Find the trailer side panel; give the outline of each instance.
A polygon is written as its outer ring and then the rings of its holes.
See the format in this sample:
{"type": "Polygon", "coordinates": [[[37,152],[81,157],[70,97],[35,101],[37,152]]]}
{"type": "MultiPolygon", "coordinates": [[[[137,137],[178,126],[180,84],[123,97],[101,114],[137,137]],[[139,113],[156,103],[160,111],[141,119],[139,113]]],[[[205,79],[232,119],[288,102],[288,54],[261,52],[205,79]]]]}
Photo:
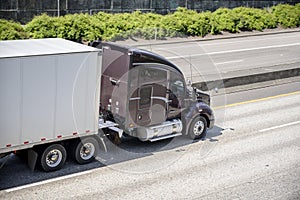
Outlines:
{"type": "Polygon", "coordinates": [[[21,77],[21,72],[20,59],[16,58],[9,59],[0,59],[0,111],[1,109],[0,116],[0,149],[6,147],[6,145],[10,144],[14,145],[18,144],[21,139],[20,131],[21,123],[21,77]]]}
{"type": "MultiPolygon", "coordinates": [[[[50,142],[98,133],[98,119],[100,87],[101,57],[97,49],[83,47],[82,52],[80,52],[80,48],[75,52],[46,55],[38,55],[20,56],[0,58],[0,107],[1,111],[0,116],[0,154],[16,150],[29,148],[37,144],[50,142]]],[[[68,46],[71,42],[67,41],[68,46]]]]}

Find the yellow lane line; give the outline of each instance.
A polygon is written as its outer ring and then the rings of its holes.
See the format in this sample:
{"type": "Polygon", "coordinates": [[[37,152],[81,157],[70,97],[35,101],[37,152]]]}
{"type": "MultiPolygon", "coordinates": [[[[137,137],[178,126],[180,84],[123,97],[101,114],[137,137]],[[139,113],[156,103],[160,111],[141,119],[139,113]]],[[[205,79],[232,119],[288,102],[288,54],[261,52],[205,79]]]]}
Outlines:
{"type": "Polygon", "coordinates": [[[284,94],[276,95],[277,96],[272,96],[264,98],[257,99],[241,102],[230,104],[222,106],[213,107],[214,110],[225,108],[238,106],[241,105],[253,103],[258,102],[264,101],[268,100],[273,99],[284,97],[290,96],[293,95],[300,94],[300,91],[296,91],[298,92],[293,92],[284,94]]]}

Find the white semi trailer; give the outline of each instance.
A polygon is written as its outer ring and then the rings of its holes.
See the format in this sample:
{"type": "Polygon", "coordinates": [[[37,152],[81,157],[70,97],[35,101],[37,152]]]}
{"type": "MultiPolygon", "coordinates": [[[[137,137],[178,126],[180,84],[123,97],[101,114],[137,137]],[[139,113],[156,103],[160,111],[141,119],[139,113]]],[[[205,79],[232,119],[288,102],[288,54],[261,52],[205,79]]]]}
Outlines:
{"type": "MultiPolygon", "coordinates": [[[[61,39],[40,39],[36,40],[0,41],[0,158],[12,152],[24,150],[28,155],[32,168],[38,160],[45,171],[57,170],[63,166],[67,155],[66,146],[74,147],[70,153],[80,164],[89,162],[93,159],[97,149],[97,146],[101,139],[98,135],[99,105],[101,63],[102,59],[100,50],[73,42],[61,39]]],[[[106,124],[102,123],[103,128],[106,124]]]]}

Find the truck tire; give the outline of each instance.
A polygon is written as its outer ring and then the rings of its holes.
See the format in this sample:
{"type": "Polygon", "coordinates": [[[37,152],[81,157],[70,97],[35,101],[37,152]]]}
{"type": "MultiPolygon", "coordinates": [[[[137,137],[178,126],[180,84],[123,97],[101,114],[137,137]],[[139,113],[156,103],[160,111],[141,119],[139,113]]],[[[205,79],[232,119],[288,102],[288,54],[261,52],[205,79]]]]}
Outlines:
{"type": "Polygon", "coordinates": [[[207,123],[206,119],[202,116],[196,116],[198,117],[194,118],[190,125],[188,134],[191,139],[196,140],[194,139],[204,138],[206,136],[207,128],[207,123]]]}
{"type": "Polygon", "coordinates": [[[43,152],[41,156],[40,163],[43,170],[47,172],[51,171],[55,171],[60,169],[63,167],[66,160],[67,154],[65,149],[62,145],[58,144],[53,144],[49,146],[43,151],[43,152]]]}
{"type": "Polygon", "coordinates": [[[74,147],[72,151],[73,157],[77,163],[82,164],[86,164],[92,162],[95,158],[98,152],[98,143],[96,139],[92,137],[90,137],[82,139],[75,143],[74,147]]]}

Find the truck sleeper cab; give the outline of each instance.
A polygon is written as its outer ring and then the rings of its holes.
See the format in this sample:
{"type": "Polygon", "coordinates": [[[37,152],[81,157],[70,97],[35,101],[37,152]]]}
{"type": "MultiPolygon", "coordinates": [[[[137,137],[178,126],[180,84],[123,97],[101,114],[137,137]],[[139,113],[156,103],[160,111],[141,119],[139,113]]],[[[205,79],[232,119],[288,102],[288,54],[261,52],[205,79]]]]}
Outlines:
{"type": "Polygon", "coordinates": [[[102,49],[102,72],[101,83],[100,106],[100,115],[105,116],[109,120],[116,122],[128,135],[136,137],[143,141],[154,141],[168,138],[178,136],[183,134],[188,135],[193,139],[204,137],[206,133],[206,128],[212,128],[214,124],[214,116],[212,110],[209,106],[210,102],[210,97],[206,94],[187,86],[183,74],[175,65],[164,58],[158,55],[148,51],[135,48],[120,46],[113,43],[101,43],[94,42],[92,46],[102,49]]]}

